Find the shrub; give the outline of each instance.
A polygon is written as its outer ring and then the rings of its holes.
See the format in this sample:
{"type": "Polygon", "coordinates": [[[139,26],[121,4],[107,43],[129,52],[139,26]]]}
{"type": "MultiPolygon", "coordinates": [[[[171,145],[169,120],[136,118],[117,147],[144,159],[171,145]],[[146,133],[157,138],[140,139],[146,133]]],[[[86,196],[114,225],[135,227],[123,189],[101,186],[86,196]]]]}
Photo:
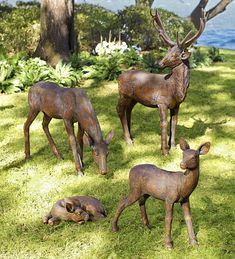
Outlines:
{"type": "Polygon", "coordinates": [[[100,41],[102,35],[107,40],[109,36],[110,31],[112,31],[113,35],[117,37],[118,33],[117,20],[117,16],[115,13],[100,6],[91,4],[84,3],[82,4],[75,5],[75,10],[77,14],[75,18],[75,25],[78,29],[79,33],[79,37],[80,47],[83,50],[87,50],[92,51],[96,46],[100,41]]]}
{"type": "Polygon", "coordinates": [[[209,66],[212,62],[207,53],[202,52],[200,48],[201,47],[194,47],[190,60],[190,64],[191,68],[194,68],[204,66],[209,66]]]}
{"type": "Polygon", "coordinates": [[[81,71],[77,71],[70,65],[72,64],[66,64],[61,61],[54,67],[56,68],[50,67],[49,68],[48,80],[49,80],[58,84],[61,85],[68,87],[72,87],[74,86],[80,81],[81,77],[81,71]]]}
{"type": "Polygon", "coordinates": [[[130,48],[130,50],[123,53],[122,57],[122,61],[121,61],[124,66],[128,68],[130,67],[137,66],[141,63],[141,59],[142,60],[139,52],[132,48],[130,48]]]}
{"type": "MultiPolygon", "coordinates": [[[[122,35],[122,39],[129,45],[135,45],[139,44],[142,49],[146,50],[153,49],[157,49],[164,46],[155,27],[153,25],[152,19],[150,15],[149,8],[133,6],[130,6],[118,12],[119,22],[119,26],[121,29],[122,35]]],[[[193,29],[191,22],[186,21],[175,14],[166,10],[160,9],[161,19],[165,27],[167,33],[172,40],[175,40],[177,31],[184,36],[189,30],[193,29]]]]}
{"type": "Polygon", "coordinates": [[[121,72],[121,66],[120,68],[121,63],[121,59],[120,55],[117,54],[109,57],[98,57],[96,62],[93,66],[85,67],[83,71],[84,71],[85,75],[84,76],[85,78],[89,78],[99,80],[109,80],[109,81],[113,80],[117,78],[121,72]]]}
{"type": "Polygon", "coordinates": [[[24,51],[28,54],[32,54],[36,47],[37,43],[39,39],[40,28],[39,21],[40,15],[40,11],[38,5],[22,5],[17,8],[12,8],[8,6],[9,8],[1,13],[0,26],[0,39],[2,43],[7,50],[7,52],[14,53],[21,52],[19,51],[24,51]]]}
{"type": "Polygon", "coordinates": [[[219,50],[218,48],[212,47],[213,48],[209,48],[208,53],[209,57],[212,61],[213,62],[221,62],[225,59],[222,58],[224,57],[220,55],[219,50]]]}
{"type": "Polygon", "coordinates": [[[158,64],[158,55],[156,55],[156,52],[152,52],[154,51],[150,52],[145,54],[143,54],[142,62],[142,66],[144,70],[149,72],[152,73],[159,73],[160,69],[160,66],[158,64]]]}
{"type": "Polygon", "coordinates": [[[23,90],[31,86],[37,82],[43,80],[47,80],[49,77],[49,71],[46,62],[42,60],[39,58],[31,58],[27,60],[23,60],[19,62],[19,69],[12,81],[13,85],[23,90]]]}
{"type": "Polygon", "coordinates": [[[0,46],[0,92],[5,93],[10,93],[20,91],[20,88],[17,87],[12,84],[12,79],[17,71],[19,62],[24,58],[24,53],[20,52],[13,56],[9,57],[7,54],[7,53],[6,49],[0,46]]]}

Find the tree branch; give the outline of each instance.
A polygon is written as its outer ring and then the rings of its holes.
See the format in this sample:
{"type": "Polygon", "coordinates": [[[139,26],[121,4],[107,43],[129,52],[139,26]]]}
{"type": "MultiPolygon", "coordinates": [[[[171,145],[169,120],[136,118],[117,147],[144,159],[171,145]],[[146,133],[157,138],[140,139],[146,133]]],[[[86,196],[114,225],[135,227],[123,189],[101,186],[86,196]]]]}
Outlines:
{"type": "Polygon", "coordinates": [[[216,16],[217,15],[225,11],[228,4],[229,4],[234,0],[221,0],[219,3],[208,11],[207,10],[206,17],[207,15],[207,20],[209,20],[216,16]]]}
{"type": "MultiPolygon", "coordinates": [[[[206,17],[207,21],[211,19],[217,15],[225,11],[226,8],[228,4],[229,4],[234,0],[221,0],[220,2],[208,11],[206,13],[206,17]]],[[[194,10],[192,12],[189,17],[189,18],[197,29],[199,29],[200,23],[200,18],[201,8],[205,9],[206,6],[208,2],[208,0],[201,0],[194,10]]]]}

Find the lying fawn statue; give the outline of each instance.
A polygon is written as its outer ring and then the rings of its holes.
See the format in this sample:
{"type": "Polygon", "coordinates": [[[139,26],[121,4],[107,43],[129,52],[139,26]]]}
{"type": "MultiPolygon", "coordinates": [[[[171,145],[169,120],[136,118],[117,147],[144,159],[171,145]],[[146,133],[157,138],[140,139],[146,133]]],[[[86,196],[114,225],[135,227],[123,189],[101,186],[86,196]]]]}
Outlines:
{"type": "Polygon", "coordinates": [[[198,184],[199,176],[199,156],[202,155],[207,154],[210,148],[210,142],[201,145],[198,150],[191,149],[186,141],[182,137],[180,140],[180,146],[183,151],[183,159],[180,164],[181,168],[187,170],[184,172],[173,172],[164,170],[150,164],[144,164],[135,166],[130,170],[129,177],[129,192],[128,196],[121,200],[118,205],[117,209],[112,221],[112,229],[115,233],[118,229],[117,222],[123,210],[138,200],[141,212],[141,216],[143,224],[150,228],[145,206],[145,202],[149,196],[165,201],[165,244],[167,248],[173,248],[173,243],[171,237],[171,227],[173,215],[173,204],[179,201],[182,207],[190,241],[192,245],[196,245],[197,241],[193,229],[190,208],[189,197],[198,184]]]}
{"type": "Polygon", "coordinates": [[[190,37],[191,33],[190,31],[180,43],[177,34],[177,43],[173,42],[167,35],[163,26],[158,12],[152,16],[160,36],[170,48],[166,56],[159,63],[162,68],[168,67],[172,68],[172,72],[166,75],[149,73],[136,70],[130,70],[121,74],[118,79],[119,97],[117,106],[117,110],[123,129],[124,138],[128,144],[132,144],[131,127],[131,112],[136,103],[140,103],[145,106],[153,108],[159,108],[161,133],[161,148],[163,155],[167,155],[170,147],[175,147],[175,134],[179,109],[180,105],[184,100],[186,96],[189,83],[189,74],[190,70],[189,63],[189,58],[191,54],[188,50],[188,48],[202,33],[205,27],[205,13],[202,9],[200,21],[200,27],[198,31],[194,36],[190,37]],[[168,109],[170,109],[170,127],[169,148],[167,143],[167,121],[168,109]]]}
{"type": "Polygon", "coordinates": [[[102,175],[107,174],[107,164],[108,146],[114,135],[113,131],[109,132],[105,140],[103,139],[100,125],[95,112],[89,99],[86,94],[82,89],[70,88],[64,88],[59,86],[54,83],[41,81],[31,87],[28,95],[29,111],[27,119],[24,125],[25,149],[25,155],[27,160],[30,156],[30,149],[29,130],[30,126],[40,111],[44,113],[43,121],[42,124],[43,128],[53,152],[58,159],[63,159],[56,146],[49,131],[48,126],[52,118],[63,119],[66,130],[69,136],[69,140],[72,150],[77,172],[78,175],[82,176],[83,156],[83,136],[86,132],[92,151],[92,157],[99,166],[100,172],[102,175]],[[78,122],[78,143],[77,143],[74,132],[74,122],[78,122]]]}
{"type": "Polygon", "coordinates": [[[45,216],[43,220],[44,224],[55,225],[60,224],[61,220],[68,221],[72,221],[77,223],[82,224],[89,220],[92,221],[96,221],[105,217],[106,217],[106,212],[104,207],[101,202],[97,199],[91,196],[74,196],[72,197],[65,198],[56,202],[53,206],[50,212],[45,216]]]}

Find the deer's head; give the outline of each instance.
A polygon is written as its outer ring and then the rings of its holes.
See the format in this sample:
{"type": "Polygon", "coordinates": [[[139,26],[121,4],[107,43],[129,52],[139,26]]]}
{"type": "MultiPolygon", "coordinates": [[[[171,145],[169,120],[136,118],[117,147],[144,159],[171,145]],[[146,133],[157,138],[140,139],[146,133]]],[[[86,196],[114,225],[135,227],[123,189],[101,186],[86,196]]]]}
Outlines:
{"type": "Polygon", "coordinates": [[[207,142],[203,144],[196,150],[190,149],[190,147],[186,140],[182,138],[180,138],[180,142],[179,140],[181,150],[183,150],[183,159],[181,163],[180,164],[181,169],[187,169],[192,170],[198,167],[199,165],[199,156],[207,154],[210,148],[210,142],[207,142]]]}
{"type": "Polygon", "coordinates": [[[159,62],[159,65],[163,68],[168,67],[173,68],[179,65],[190,57],[191,53],[188,50],[188,49],[192,43],[196,41],[202,33],[205,27],[206,21],[205,13],[204,9],[201,9],[200,25],[199,29],[195,35],[192,35],[192,31],[189,32],[182,41],[179,40],[178,33],[177,34],[177,38],[176,42],[172,41],[166,33],[159,15],[158,11],[154,14],[151,13],[152,19],[153,17],[153,22],[161,38],[170,48],[168,52],[164,58],[159,62]]]}
{"type": "Polygon", "coordinates": [[[114,131],[112,129],[107,135],[105,140],[102,140],[101,142],[94,144],[96,143],[91,144],[92,152],[92,156],[95,162],[99,167],[100,173],[103,175],[107,174],[108,171],[107,166],[108,148],[108,146],[114,135],[114,131]]]}
{"type": "Polygon", "coordinates": [[[82,208],[81,203],[77,201],[75,204],[70,198],[66,198],[63,200],[63,204],[68,213],[67,216],[69,220],[72,220],[78,223],[78,224],[82,224],[87,221],[89,220],[89,214],[83,209],[82,208]]]}

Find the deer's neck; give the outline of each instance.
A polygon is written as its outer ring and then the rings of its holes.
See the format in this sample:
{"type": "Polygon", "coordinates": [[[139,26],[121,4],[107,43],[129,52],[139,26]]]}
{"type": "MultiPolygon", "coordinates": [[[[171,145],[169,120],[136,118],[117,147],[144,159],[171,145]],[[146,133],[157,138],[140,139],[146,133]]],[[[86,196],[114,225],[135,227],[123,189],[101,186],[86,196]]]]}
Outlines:
{"type": "Polygon", "coordinates": [[[79,124],[83,131],[87,132],[86,133],[95,144],[98,143],[99,143],[103,140],[102,133],[99,122],[94,111],[89,109],[87,110],[83,110],[82,115],[78,113],[77,116],[77,120],[79,123],[79,124]]]}
{"type": "Polygon", "coordinates": [[[189,64],[189,60],[186,60],[178,66],[176,67],[172,70],[172,74],[174,81],[176,97],[177,101],[180,103],[185,99],[187,92],[187,90],[189,86],[190,68],[189,64]]]}
{"type": "Polygon", "coordinates": [[[187,169],[184,174],[184,176],[181,188],[181,196],[183,196],[185,198],[189,196],[193,191],[196,187],[198,183],[199,177],[199,164],[198,167],[192,170],[187,169]]]}

